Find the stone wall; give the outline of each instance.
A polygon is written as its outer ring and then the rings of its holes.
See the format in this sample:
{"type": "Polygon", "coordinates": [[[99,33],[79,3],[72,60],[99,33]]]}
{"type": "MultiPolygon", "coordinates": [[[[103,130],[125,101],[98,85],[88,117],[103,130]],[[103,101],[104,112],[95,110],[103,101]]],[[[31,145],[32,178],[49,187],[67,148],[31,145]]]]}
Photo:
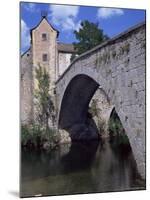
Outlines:
{"type": "MultiPolygon", "coordinates": [[[[87,111],[86,105],[79,106],[82,102],[80,96],[85,99],[89,97],[90,90],[92,99],[94,88],[94,82],[98,84],[104,91],[112,105],[114,105],[116,111],[128,136],[137,165],[139,171],[142,176],[145,177],[145,70],[146,66],[145,59],[146,52],[145,51],[146,42],[145,37],[145,22],[138,25],[113,38],[76,58],[66,71],[59,79],[56,84],[57,103],[59,112],[58,113],[58,125],[63,118],[62,122],[72,123],[77,120],[82,120],[81,117],[86,117],[87,111]],[[72,82],[72,80],[82,74],[92,79],[93,83],[91,82],[91,91],[90,89],[90,84],[88,87],[82,88],[82,92],[74,89],[75,88],[80,88],[75,85],[79,84],[79,80],[72,82]],[[65,92],[69,87],[71,84],[71,90],[78,94],[78,97],[73,94],[69,96],[70,91],[65,92]],[[65,113],[65,106],[67,106],[67,110],[74,111],[65,113]],[[85,89],[88,93],[88,97],[85,94],[85,89]],[[65,104],[66,99],[70,106],[65,104]],[[69,98],[64,98],[66,94],[69,98]],[[72,102],[67,99],[72,98],[72,102]],[[63,102],[63,111],[61,106],[63,102]],[[74,103],[75,110],[73,107],[74,103]]],[[[84,85],[81,78],[80,83],[81,87],[84,85]]],[[[95,92],[97,88],[95,83],[95,92]]],[[[60,124],[64,127],[65,127],[65,124],[60,124]]],[[[88,101],[83,101],[87,104],[88,101]]]]}
{"type": "Polygon", "coordinates": [[[22,124],[26,124],[30,123],[33,119],[33,92],[32,83],[33,79],[32,74],[32,55],[31,50],[27,51],[21,58],[20,77],[21,75],[20,86],[20,108],[21,122],[22,124]]]}
{"type": "Polygon", "coordinates": [[[70,63],[70,59],[72,54],[70,53],[58,52],[58,76],[62,75],[63,73],[68,67],[70,63]]]}
{"type": "Polygon", "coordinates": [[[111,112],[114,107],[114,105],[112,105],[107,97],[107,96],[104,91],[100,88],[98,88],[92,98],[89,105],[89,110],[91,113],[93,117],[94,121],[95,121],[99,131],[100,136],[103,137],[108,137],[108,124],[111,112]]]}

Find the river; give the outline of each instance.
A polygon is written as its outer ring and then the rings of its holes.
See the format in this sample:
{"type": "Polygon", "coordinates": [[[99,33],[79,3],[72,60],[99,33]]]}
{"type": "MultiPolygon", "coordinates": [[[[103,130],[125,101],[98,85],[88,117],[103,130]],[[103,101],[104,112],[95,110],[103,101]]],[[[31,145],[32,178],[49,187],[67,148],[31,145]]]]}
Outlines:
{"type": "Polygon", "coordinates": [[[56,149],[52,151],[48,152],[42,152],[22,150],[21,167],[21,181],[20,196],[23,197],[38,196],[57,195],[70,194],[87,193],[110,192],[115,191],[134,190],[138,190],[145,189],[145,181],[140,178],[137,172],[136,166],[133,158],[132,151],[123,151],[119,148],[117,149],[110,143],[108,139],[98,142],[91,142],[85,143],[81,142],[69,144],[65,144],[60,146],[56,149]]]}

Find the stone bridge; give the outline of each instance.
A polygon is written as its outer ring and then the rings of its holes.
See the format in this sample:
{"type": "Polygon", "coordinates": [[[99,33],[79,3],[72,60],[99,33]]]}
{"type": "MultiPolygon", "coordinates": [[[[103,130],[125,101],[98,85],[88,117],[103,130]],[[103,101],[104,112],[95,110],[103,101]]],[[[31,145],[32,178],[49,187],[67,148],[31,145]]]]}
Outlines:
{"type": "Polygon", "coordinates": [[[76,124],[82,124],[86,123],[89,103],[97,89],[100,88],[105,94],[106,98],[115,109],[120,119],[128,137],[138,169],[143,178],[145,175],[145,72],[146,68],[145,57],[146,48],[145,31],[145,23],[141,23],[133,27],[87,52],[77,57],[71,64],[60,78],[56,81],[56,96],[58,119],[58,128],[68,130],[76,124]]]}

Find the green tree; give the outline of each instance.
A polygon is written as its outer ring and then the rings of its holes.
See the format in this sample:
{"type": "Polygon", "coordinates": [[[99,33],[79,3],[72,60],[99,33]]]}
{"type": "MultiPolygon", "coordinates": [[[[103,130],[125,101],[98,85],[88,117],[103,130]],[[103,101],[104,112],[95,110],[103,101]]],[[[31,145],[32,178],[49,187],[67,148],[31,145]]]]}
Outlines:
{"type": "Polygon", "coordinates": [[[108,38],[108,36],[104,34],[102,29],[99,29],[98,24],[99,23],[93,23],[86,20],[81,22],[81,29],[80,27],[79,31],[74,31],[74,32],[76,39],[80,42],[78,42],[73,43],[78,55],[79,55],[92,48],[107,40],[108,38]]]}
{"type": "Polygon", "coordinates": [[[37,114],[37,118],[39,123],[45,127],[48,128],[48,123],[49,117],[52,120],[54,120],[54,105],[52,99],[52,98],[49,93],[50,83],[50,78],[48,73],[44,67],[42,67],[39,65],[35,70],[35,75],[38,83],[38,87],[35,91],[35,95],[37,110],[38,108],[37,114]]]}

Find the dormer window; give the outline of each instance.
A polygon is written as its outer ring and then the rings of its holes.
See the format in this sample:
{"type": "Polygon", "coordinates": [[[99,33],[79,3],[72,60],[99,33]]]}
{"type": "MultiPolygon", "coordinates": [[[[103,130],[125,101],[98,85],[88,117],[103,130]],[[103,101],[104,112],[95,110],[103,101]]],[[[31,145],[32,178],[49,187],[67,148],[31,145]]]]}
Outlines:
{"type": "Polygon", "coordinates": [[[42,41],[46,41],[47,39],[47,34],[46,33],[42,33],[42,41]]]}

